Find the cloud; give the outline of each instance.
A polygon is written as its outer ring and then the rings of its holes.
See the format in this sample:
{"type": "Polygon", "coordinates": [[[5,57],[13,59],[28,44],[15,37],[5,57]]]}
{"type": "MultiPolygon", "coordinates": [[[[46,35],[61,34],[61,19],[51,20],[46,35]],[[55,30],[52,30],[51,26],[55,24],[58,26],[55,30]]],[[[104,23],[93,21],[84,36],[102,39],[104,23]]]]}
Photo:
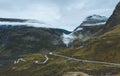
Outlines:
{"type": "Polygon", "coordinates": [[[19,7],[11,8],[11,12],[10,10],[8,7],[9,10],[0,10],[1,12],[1,18],[2,16],[6,17],[10,17],[25,18],[36,19],[46,21],[50,21],[55,19],[59,19],[60,17],[59,10],[60,9],[55,6],[51,5],[36,4],[30,4],[32,5],[28,5],[24,7],[19,8],[21,7],[17,8],[19,7]]]}
{"type": "Polygon", "coordinates": [[[5,17],[20,18],[24,18],[37,19],[41,21],[45,22],[54,26],[55,27],[63,28],[69,30],[74,30],[74,28],[75,28],[80,25],[80,24],[84,19],[85,18],[90,15],[95,14],[104,15],[102,16],[107,16],[109,17],[112,13],[116,5],[119,1],[120,0],[91,0],[93,1],[89,0],[0,0],[0,17],[5,17]]]}

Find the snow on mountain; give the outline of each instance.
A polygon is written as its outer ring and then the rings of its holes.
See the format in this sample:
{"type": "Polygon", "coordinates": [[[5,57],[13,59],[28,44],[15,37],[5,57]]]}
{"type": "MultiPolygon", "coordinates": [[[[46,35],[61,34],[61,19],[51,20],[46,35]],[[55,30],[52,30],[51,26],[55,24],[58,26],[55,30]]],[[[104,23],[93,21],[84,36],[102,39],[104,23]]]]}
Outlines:
{"type": "Polygon", "coordinates": [[[92,23],[94,24],[90,23],[92,24],[86,24],[80,26],[96,26],[103,25],[107,22],[100,22],[98,23],[92,23]]]}
{"type": "Polygon", "coordinates": [[[76,29],[76,31],[84,30],[82,29],[84,28],[80,28],[76,29]]]}
{"type": "Polygon", "coordinates": [[[92,15],[90,16],[89,16],[86,18],[85,19],[80,25],[81,26],[79,26],[73,31],[77,31],[82,28],[84,29],[85,26],[85,29],[88,25],[88,27],[97,26],[99,27],[105,24],[106,24],[106,22],[108,18],[104,16],[96,15],[92,15]]]}
{"type": "Polygon", "coordinates": [[[108,18],[104,16],[96,15],[92,15],[90,16],[89,16],[80,24],[81,25],[77,27],[72,33],[68,34],[63,34],[63,39],[62,39],[64,44],[66,44],[67,48],[71,42],[72,43],[75,39],[81,39],[81,41],[84,41],[90,38],[90,36],[92,36],[95,32],[96,34],[97,30],[99,30],[101,26],[105,24],[108,18]]]}
{"type": "Polygon", "coordinates": [[[72,43],[76,38],[77,37],[73,35],[75,34],[69,33],[71,34],[64,34],[64,32],[62,38],[64,45],[65,43],[67,48],[71,42],[72,43]]]}
{"type": "Polygon", "coordinates": [[[106,21],[108,18],[104,16],[96,15],[95,14],[90,16],[89,16],[82,22],[90,20],[95,20],[106,21]]]}

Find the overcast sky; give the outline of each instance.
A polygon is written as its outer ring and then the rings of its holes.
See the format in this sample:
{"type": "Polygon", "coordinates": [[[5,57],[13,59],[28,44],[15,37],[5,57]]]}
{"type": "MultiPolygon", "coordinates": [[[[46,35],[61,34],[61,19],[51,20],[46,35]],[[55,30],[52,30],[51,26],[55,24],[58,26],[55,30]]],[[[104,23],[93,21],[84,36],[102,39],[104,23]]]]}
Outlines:
{"type": "Polygon", "coordinates": [[[36,19],[45,22],[54,26],[54,27],[67,29],[68,30],[72,30],[78,26],[79,26],[82,21],[85,18],[90,15],[96,14],[109,17],[112,13],[116,5],[119,1],[120,0],[0,0],[0,17],[19,18],[32,19],[36,19]]]}

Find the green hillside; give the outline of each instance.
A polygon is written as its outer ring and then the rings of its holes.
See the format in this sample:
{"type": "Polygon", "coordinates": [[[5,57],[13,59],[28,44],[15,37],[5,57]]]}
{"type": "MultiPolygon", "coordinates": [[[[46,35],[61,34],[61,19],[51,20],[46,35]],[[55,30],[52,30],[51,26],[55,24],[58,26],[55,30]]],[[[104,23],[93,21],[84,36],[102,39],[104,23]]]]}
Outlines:
{"type": "MultiPolygon", "coordinates": [[[[0,74],[2,74],[4,76],[22,76],[62,76],[64,73],[69,72],[79,71],[87,73],[92,75],[97,76],[101,73],[105,74],[108,73],[115,74],[119,73],[120,69],[119,67],[109,66],[99,64],[87,63],[80,62],[72,60],[70,60],[63,58],[52,56],[47,56],[49,57],[49,61],[45,64],[34,64],[33,61],[38,60],[42,61],[44,60],[44,56],[40,54],[36,53],[38,54],[27,55],[24,59],[25,59],[29,62],[22,62],[18,64],[16,64],[10,67],[6,70],[6,69],[1,71],[0,74]]],[[[112,30],[99,37],[93,38],[88,41],[88,43],[84,44],[82,48],[78,49],[79,48],[71,48],[63,50],[62,50],[59,52],[53,52],[61,55],[63,55],[80,59],[94,60],[98,61],[111,62],[116,63],[120,63],[120,55],[119,57],[120,49],[120,40],[119,42],[120,36],[120,25],[118,25],[112,30]]]]}

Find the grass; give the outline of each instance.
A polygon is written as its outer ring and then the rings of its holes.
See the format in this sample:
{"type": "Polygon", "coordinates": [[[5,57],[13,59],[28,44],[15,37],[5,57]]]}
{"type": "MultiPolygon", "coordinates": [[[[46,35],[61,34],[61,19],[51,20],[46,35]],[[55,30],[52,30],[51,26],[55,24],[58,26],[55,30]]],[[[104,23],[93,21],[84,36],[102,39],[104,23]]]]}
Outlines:
{"type": "MultiPolygon", "coordinates": [[[[110,73],[115,75],[118,76],[120,75],[120,69],[119,67],[115,67],[111,66],[111,67],[107,65],[98,64],[84,63],[76,61],[66,59],[52,56],[49,56],[49,60],[46,64],[42,65],[40,65],[32,63],[20,63],[12,66],[7,69],[3,70],[0,71],[0,75],[5,76],[62,76],[64,73],[69,72],[79,72],[81,71],[87,73],[91,75],[96,76],[100,75],[101,73],[105,75],[106,73],[110,73]]],[[[104,34],[99,37],[93,38],[89,40],[88,41],[88,42],[82,45],[84,47],[78,48],[74,48],[74,47],[58,51],[55,52],[55,53],[68,56],[82,59],[93,60],[109,62],[120,63],[120,39],[120,25],[114,27],[114,29],[104,34]]],[[[40,60],[44,60],[44,59],[43,55],[36,53],[38,54],[31,54],[27,55],[24,59],[28,60],[29,61],[40,60]]]]}

